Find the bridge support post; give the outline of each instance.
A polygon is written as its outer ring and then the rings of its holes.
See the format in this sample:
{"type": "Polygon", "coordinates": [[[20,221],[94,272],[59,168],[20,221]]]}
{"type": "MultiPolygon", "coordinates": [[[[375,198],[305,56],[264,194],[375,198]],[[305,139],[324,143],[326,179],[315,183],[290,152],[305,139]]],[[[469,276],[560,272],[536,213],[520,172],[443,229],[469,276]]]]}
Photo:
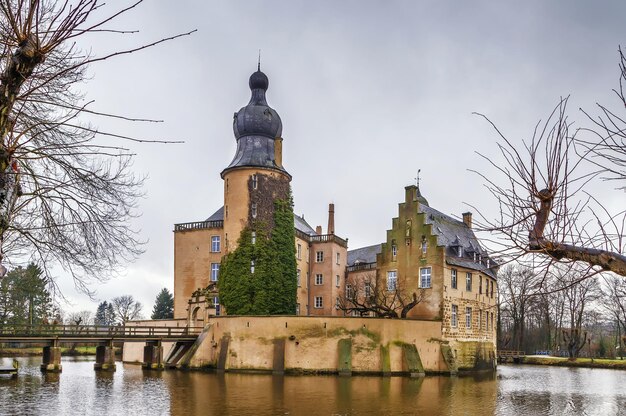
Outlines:
{"type": "Polygon", "coordinates": [[[163,349],[161,341],[147,341],[144,347],[144,357],[142,365],[143,369],[164,370],[163,353],[163,349]]]}
{"type": "Polygon", "coordinates": [[[115,357],[113,345],[113,341],[111,340],[96,347],[96,362],[94,365],[94,369],[98,371],[109,371],[113,372],[116,371],[115,357]]]}
{"type": "Polygon", "coordinates": [[[61,358],[61,349],[58,344],[58,340],[53,340],[52,345],[43,347],[43,358],[41,366],[41,371],[46,372],[53,372],[57,373],[62,371],[61,358]]]}

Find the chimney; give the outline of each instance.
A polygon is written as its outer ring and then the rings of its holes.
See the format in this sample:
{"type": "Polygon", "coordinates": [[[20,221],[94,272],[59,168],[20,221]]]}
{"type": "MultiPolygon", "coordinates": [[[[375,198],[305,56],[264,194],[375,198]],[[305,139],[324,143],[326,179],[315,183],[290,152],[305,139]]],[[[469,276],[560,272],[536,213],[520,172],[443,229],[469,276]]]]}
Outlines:
{"type": "Polygon", "coordinates": [[[334,203],[330,203],[329,205],[328,224],[327,233],[330,234],[334,234],[334,203]]]}
{"type": "Polygon", "coordinates": [[[472,213],[470,212],[466,212],[462,214],[463,220],[464,223],[470,228],[472,228],[472,213]]]}
{"type": "Polygon", "coordinates": [[[316,234],[321,235],[322,233],[322,228],[319,224],[317,227],[316,225],[316,231],[315,229],[316,234]]]}

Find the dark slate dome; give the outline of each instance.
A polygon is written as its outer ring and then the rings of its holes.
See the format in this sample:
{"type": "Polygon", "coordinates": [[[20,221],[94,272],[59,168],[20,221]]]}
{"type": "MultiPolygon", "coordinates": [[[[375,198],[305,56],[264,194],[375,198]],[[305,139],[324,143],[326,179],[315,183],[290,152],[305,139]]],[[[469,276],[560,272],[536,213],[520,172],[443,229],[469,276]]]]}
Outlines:
{"type": "Polygon", "coordinates": [[[252,92],[250,101],[247,106],[243,107],[234,115],[233,128],[236,139],[251,135],[268,137],[273,139],[282,135],[282,123],[278,113],[267,104],[265,93],[269,85],[268,77],[259,70],[250,75],[249,86],[252,92]]]}

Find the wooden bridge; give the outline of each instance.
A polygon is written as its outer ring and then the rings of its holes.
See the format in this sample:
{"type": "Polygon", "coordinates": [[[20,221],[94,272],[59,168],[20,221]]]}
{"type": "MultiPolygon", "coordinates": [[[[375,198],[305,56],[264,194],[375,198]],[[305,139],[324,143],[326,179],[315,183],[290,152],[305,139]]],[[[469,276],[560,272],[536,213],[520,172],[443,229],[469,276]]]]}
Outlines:
{"type": "Polygon", "coordinates": [[[497,350],[498,360],[499,363],[505,363],[509,362],[519,363],[525,355],[525,351],[513,350],[497,350]]]}
{"type": "Polygon", "coordinates": [[[97,343],[95,370],[102,370],[115,371],[114,343],[133,342],[145,342],[143,367],[153,369],[162,369],[164,366],[162,341],[176,342],[177,357],[179,357],[195,343],[203,327],[131,326],[46,325],[0,325],[0,343],[27,343],[46,344],[43,348],[43,361],[41,367],[42,371],[61,372],[61,344],[90,343],[97,343]]]}

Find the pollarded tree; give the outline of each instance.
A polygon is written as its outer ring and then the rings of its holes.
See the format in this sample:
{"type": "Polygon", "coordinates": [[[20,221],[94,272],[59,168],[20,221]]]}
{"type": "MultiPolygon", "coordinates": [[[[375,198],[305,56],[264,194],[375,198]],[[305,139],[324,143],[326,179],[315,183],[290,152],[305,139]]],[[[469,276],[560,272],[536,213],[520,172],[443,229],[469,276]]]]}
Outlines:
{"type": "Polygon", "coordinates": [[[151,317],[151,319],[169,319],[173,318],[174,299],[172,295],[167,288],[163,288],[159,293],[156,298],[151,317]]]}
{"type": "Polygon", "coordinates": [[[113,117],[129,121],[150,121],[111,115],[91,108],[91,103],[77,88],[88,79],[85,72],[88,65],[137,51],[167,40],[162,39],[149,44],[96,57],[78,48],[77,41],[91,34],[123,35],[134,33],[113,27],[119,17],[133,11],[142,1],[111,5],[95,0],[0,0],[0,262],[4,265],[32,255],[45,266],[49,262],[59,263],[74,276],[76,286],[88,293],[89,279],[103,279],[113,271],[120,260],[136,256],[141,250],[135,231],[129,226],[142,180],[130,172],[131,152],[118,144],[122,140],[141,140],[101,130],[85,122],[84,117],[113,117]]]}
{"type": "MultiPolygon", "coordinates": [[[[499,254],[512,260],[531,253],[538,254],[536,266],[551,266],[554,262],[572,264],[587,264],[588,271],[579,275],[582,280],[600,271],[610,271],[626,277],[626,242],[624,238],[626,225],[626,212],[621,206],[612,212],[611,207],[594,194],[595,186],[604,179],[614,180],[622,186],[626,178],[626,119],[600,105],[601,116],[594,118],[585,113],[593,123],[592,128],[573,130],[567,116],[567,98],[561,100],[545,122],[538,122],[530,141],[509,139],[490,121],[500,138],[498,145],[500,159],[481,155],[496,172],[479,172],[499,207],[500,214],[494,220],[483,217],[477,221],[478,227],[496,234],[495,243],[500,245],[499,254]]],[[[626,80],[626,60],[620,50],[621,64],[620,90],[616,91],[622,111],[626,106],[626,99],[621,86],[626,80]]]]}

